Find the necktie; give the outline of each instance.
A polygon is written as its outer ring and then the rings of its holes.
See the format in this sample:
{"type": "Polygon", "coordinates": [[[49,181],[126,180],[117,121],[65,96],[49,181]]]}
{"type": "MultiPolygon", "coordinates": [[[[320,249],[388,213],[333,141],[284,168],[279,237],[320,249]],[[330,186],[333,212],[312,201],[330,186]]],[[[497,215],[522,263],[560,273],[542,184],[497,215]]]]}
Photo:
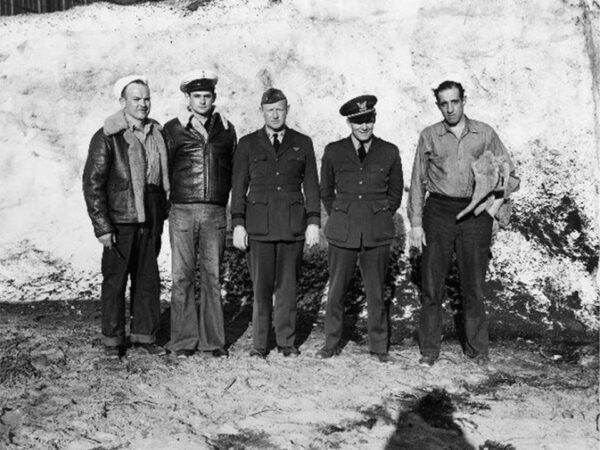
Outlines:
{"type": "Polygon", "coordinates": [[[280,147],[280,142],[278,139],[278,135],[279,134],[275,133],[273,135],[273,147],[277,153],[280,147]]]}
{"type": "Polygon", "coordinates": [[[363,162],[366,157],[366,151],[362,143],[361,143],[358,149],[358,156],[361,162],[363,162]]]}

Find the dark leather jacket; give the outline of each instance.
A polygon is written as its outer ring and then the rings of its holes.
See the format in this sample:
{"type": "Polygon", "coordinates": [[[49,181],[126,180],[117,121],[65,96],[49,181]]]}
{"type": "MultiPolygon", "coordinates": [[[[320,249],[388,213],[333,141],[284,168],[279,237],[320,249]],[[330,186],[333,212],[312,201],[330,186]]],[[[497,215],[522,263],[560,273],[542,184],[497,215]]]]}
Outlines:
{"type": "Polygon", "coordinates": [[[220,113],[213,113],[207,124],[208,138],[206,144],[202,136],[189,122],[189,116],[174,118],[165,124],[164,129],[168,149],[171,190],[171,203],[211,203],[226,206],[231,188],[232,166],[232,160],[237,141],[234,127],[228,120],[225,127],[220,113]]]}
{"type": "MultiPolygon", "coordinates": [[[[104,126],[95,133],[91,140],[83,175],[83,193],[96,237],[115,231],[114,223],[142,223],[146,221],[144,204],[145,186],[145,168],[143,164],[137,165],[132,161],[145,161],[145,152],[128,126],[123,112],[120,111],[106,119],[104,126]]],[[[164,143],[158,122],[151,121],[156,129],[155,137],[162,141],[157,143],[164,150],[164,143]]],[[[167,206],[165,197],[163,208],[163,219],[167,214],[167,206]]],[[[163,185],[168,191],[168,179],[164,177],[163,185]]]]}

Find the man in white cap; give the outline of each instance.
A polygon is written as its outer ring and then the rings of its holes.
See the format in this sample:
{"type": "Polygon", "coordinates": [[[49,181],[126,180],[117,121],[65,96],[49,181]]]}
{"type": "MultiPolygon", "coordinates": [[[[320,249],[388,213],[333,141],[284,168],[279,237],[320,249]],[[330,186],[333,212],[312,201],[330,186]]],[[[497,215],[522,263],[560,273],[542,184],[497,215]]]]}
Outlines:
{"type": "Polygon", "coordinates": [[[164,129],[168,147],[171,187],[171,210],[169,224],[172,260],[171,338],[167,348],[181,359],[190,356],[196,351],[211,352],[214,357],[227,357],[224,323],[219,276],[225,243],[226,229],[226,207],[231,187],[232,159],[237,140],[233,125],[215,110],[217,75],[211,71],[199,70],[184,76],[180,84],[180,89],[184,94],[186,106],[180,115],[166,123],[164,129]],[[200,284],[198,293],[195,292],[195,277],[198,264],[200,284]]]}
{"type": "Polygon", "coordinates": [[[148,81],[144,75],[132,75],[118,80],[112,89],[121,106],[120,110],[106,119],[103,127],[93,135],[83,175],[83,192],[96,237],[104,248],[102,259],[102,335],[107,357],[114,359],[124,355],[126,346],[124,295],[128,277],[131,277],[130,301],[131,326],[130,343],[147,354],[160,355],[166,352],[154,342],[159,323],[160,309],[160,284],[157,257],[160,250],[163,222],[167,215],[167,197],[169,190],[166,147],[159,124],[148,117],[151,105],[148,81]]]}

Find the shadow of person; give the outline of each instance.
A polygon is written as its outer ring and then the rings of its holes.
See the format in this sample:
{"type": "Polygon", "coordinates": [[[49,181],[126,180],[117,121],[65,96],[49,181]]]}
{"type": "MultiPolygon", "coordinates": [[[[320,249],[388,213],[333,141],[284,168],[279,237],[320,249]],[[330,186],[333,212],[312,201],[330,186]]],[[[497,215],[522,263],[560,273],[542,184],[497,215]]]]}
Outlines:
{"type": "Polygon", "coordinates": [[[325,247],[318,246],[313,248],[305,250],[302,262],[298,276],[297,293],[297,310],[296,333],[295,346],[299,347],[308,339],[318,319],[320,309],[323,302],[323,294],[328,279],[327,252],[325,247]]]}
{"type": "Polygon", "coordinates": [[[230,245],[225,249],[221,273],[222,296],[225,330],[226,348],[228,348],[241,338],[245,334],[252,319],[252,307],[253,303],[252,286],[246,258],[246,253],[237,250],[230,245]]]}
{"type": "Polygon", "coordinates": [[[395,430],[386,443],[385,450],[409,449],[430,450],[474,450],[475,448],[464,436],[462,430],[452,417],[455,408],[448,393],[442,389],[434,389],[405,407],[400,413],[397,421],[395,430]]]}
{"type": "Polygon", "coordinates": [[[162,309],[159,320],[159,324],[158,329],[156,335],[156,344],[160,346],[165,346],[170,339],[171,327],[171,309],[170,305],[162,309]]]}

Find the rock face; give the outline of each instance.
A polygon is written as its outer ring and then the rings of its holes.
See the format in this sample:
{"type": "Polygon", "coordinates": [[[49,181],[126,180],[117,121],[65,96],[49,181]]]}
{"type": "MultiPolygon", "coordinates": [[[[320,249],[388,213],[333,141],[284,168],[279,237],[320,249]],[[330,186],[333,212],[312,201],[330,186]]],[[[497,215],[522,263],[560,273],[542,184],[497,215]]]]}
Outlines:
{"type": "MultiPolygon", "coordinates": [[[[262,125],[256,109],[262,91],[271,84],[284,90],[291,102],[290,125],[313,137],[318,158],[326,144],[349,133],[336,108],[349,98],[369,91],[379,97],[376,135],[399,145],[407,181],[420,129],[440,119],[430,89],[444,79],[459,79],[467,89],[467,115],[493,125],[512,155],[522,180],[521,190],[512,197],[514,208],[510,227],[497,233],[490,270],[490,305],[535,324],[554,329],[589,330],[598,329],[598,241],[597,154],[600,142],[597,110],[598,84],[592,73],[598,69],[600,8],[593,2],[535,1],[431,2],[345,2],[344,7],[312,1],[256,3],[242,1],[208,2],[192,12],[183,4],[154,3],[124,7],[103,2],[50,15],[9,17],[3,22],[0,46],[0,168],[4,176],[0,199],[0,260],[0,294],[20,301],[19,286],[39,286],[46,276],[55,281],[67,273],[85,280],[98,271],[100,247],[94,238],[81,195],[81,172],[91,135],[118,106],[110,91],[113,81],[131,72],[149,74],[153,104],[152,116],[163,122],[176,115],[182,104],[178,75],[200,65],[219,72],[218,102],[241,136],[262,125]],[[21,258],[10,265],[23,246],[67,268],[56,275],[50,265],[31,267],[21,258]]],[[[401,253],[403,271],[397,271],[399,316],[410,322],[419,302],[405,253],[401,253]]],[[[78,294],[97,295],[86,280],[75,283],[78,294]]],[[[165,275],[169,272],[168,244],[160,260],[165,275]]],[[[43,297],[59,299],[65,290],[57,287],[43,297]]],[[[398,213],[405,219],[405,202],[398,213]]]]}

